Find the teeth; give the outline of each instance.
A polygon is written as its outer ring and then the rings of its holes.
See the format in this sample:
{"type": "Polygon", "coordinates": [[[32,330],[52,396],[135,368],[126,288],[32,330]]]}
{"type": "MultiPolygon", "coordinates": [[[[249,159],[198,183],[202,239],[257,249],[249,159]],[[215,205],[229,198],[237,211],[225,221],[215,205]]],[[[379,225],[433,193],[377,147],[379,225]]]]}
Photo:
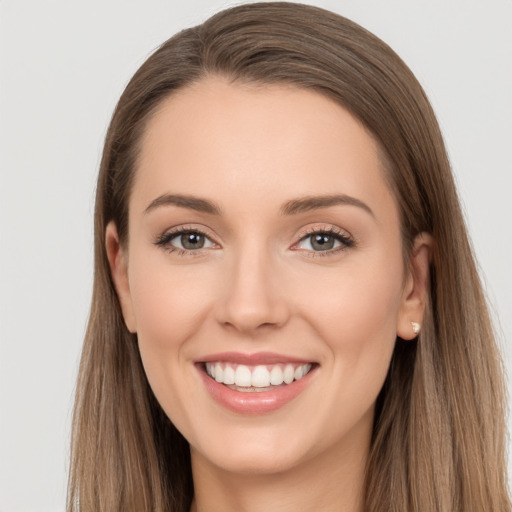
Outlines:
{"type": "Polygon", "coordinates": [[[235,373],[234,369],[230,366],[226,366],[224,369],[224,374],[223,383],[229,385],[235,384],[235,373]]]}
{"type": "Polygon", "coordinates": [[[223,382],[223,369],[220,364],[221,363],[217,363],[216,362],[214,371],[215,379],[218,382],[223,382]]]}
{"type": "Polygon", "coordinates": [[[296,365],[289,363],[285,365],[281,364],[273,365],[260,365],[253,367],[228,363],[216,362],[210,362],[206,363],[206,373],[218,382],[228,385],[234,385],[241,388],[266,388],[272,386],[278,386],[284,383],[289,384],[295,380],[299,380],[309,372],[312,365],[308,364],[296,365]]]}
{"type": "Polygon", "coordinates": [[[252,371],[252,376],[251,383],[253,387],[268,387],[270,384],[270,374],[265,366],[258,366],[252,371]]]}
{"type": "Polygon", "coordinates": [[[284,383],[289,384],[294,381],[295,371],[291,364],[288,364],[285,368],[283,373],[284,383]]]}
{"type": "Polygon", "coordinates": [[[278,366],[274,366],[276,367],[273,367],[270,373],[270,384],[273,385],[281,385],[284,381],[283,373],[280,367],[278,366]]]}
{"type": "Polygon", "coordinates": [[[247,387],[251,386],[252,380],[251,370],[247,366],[239,365],[235,371],[235,385],[242,387],[247,387]]]}

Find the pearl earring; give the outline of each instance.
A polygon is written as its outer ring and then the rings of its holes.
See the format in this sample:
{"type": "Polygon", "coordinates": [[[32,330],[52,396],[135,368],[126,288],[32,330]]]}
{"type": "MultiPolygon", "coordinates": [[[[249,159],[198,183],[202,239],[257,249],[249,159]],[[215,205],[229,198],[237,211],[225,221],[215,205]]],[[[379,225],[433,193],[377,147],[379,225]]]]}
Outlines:
{"type": "Polygon", "coordinates": [[[421,325],[419,323],[415,322],[410,322],[412,327],[412,329],[415,335],[418,335],[421,329],[421,325]]]}

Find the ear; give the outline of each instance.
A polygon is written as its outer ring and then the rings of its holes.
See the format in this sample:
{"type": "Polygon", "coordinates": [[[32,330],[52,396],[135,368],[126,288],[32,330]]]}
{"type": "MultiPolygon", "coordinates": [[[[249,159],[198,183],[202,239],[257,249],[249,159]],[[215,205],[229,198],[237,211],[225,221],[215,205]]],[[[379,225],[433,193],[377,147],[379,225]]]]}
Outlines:
{"type": "Polygon", "coordinates": [[[410,340],[416,338],[423,323],[426,303],[430,292],[430,274],[429,269],[430,265],[433,241],[432,237],[427,233],[421,233],[415,239],[411,253],[409,268],[407,272],[397,323],[397,335],[404,340],[410,340]]]}
{"type": "Polygon", "coordinates": [[[128,276],[128,264],[126,251],[120,244],[116,225],[111,221],[107,226],[105,236],[106,248],[111,274],[116,290],[121,307],[125,323],[130,332],[136,333],[136,325],[130,291],[128,276]]]}

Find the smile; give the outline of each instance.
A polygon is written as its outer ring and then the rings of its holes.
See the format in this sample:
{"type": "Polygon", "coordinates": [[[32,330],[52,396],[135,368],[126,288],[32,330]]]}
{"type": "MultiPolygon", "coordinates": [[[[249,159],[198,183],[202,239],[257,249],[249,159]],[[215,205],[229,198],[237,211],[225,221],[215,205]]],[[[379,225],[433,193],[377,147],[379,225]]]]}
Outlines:
{"type": "Polygon", "coordinates": [[[207,374],[217,382],[228,386],[232,389],[243,392],[257,392],[268,391],[275,387],[284,384],[288,385],[301,379],[308,374],[312,367],[312,363],[300,364],[296,363],[250,366],[242,364],[223,362],[208,362],[205,366],[207,374]]]}
{"type": "Polygon", "coordinates": [[[210,356],[195,363],[208,393],[214,402],[226,409],[239,414],[248,415],[269,413],[278,410],[296,398],[308,387],[319,367],[318,363],[275,354],[263,353],[248,355],[236,353],[224,353],[210,356]]]}

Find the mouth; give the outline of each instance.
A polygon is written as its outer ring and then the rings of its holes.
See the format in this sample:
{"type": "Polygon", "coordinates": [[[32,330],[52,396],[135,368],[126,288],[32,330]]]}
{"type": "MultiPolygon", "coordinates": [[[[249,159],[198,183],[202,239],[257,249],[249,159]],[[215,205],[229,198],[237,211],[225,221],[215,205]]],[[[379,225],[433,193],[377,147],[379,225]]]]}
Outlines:
{"type": "Polygon", "coordinates": [[[303,364],[295,363],[263,365],[253,366],[242,364],[218,361],[219,362],[208,362],[204,363],[204,367],[207,374],[218,383],[223,384],[233,390],[241,392],[261,392],[270,391],[284,385],[289,385],[293,382],[301,379],[309,373],[313,366],[313,363],[307,363],[303,364]]]}
{"type": "Polygon", "coordinates": [[[272,354],[259,354],[253,355],[231,354],[226,353],[209,357],[201,361],[196,361],[195,365],[199,372],[207,390],[214,401],[233,412],[240,414],[260,414],[267,413],[277,410],[298,397],[311,381],[319,366],[317,362],[296,359],[272,354]]]}

